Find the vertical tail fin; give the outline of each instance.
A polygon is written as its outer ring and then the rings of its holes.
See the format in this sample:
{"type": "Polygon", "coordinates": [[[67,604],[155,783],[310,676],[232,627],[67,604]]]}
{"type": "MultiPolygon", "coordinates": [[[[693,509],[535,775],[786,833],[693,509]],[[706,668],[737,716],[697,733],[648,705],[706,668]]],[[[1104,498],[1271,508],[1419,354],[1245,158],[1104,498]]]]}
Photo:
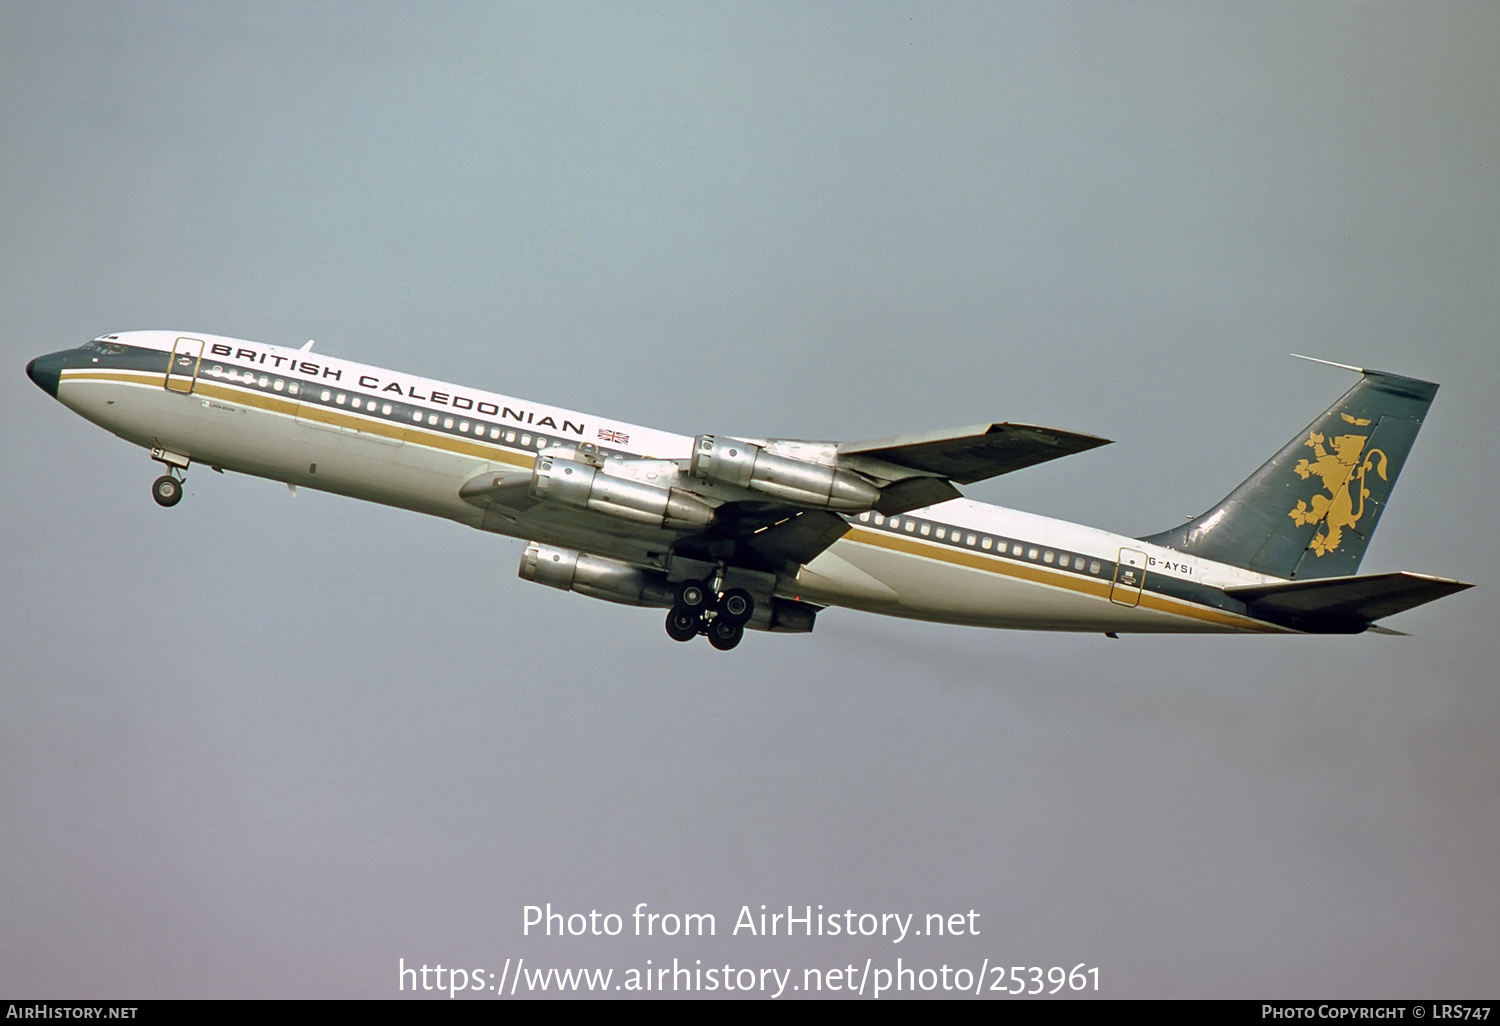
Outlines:
{"type": "Polygon", "coordinates": [[[1141,539],[1205,558],[1284,578],[1307,579],[1355,574],[1437,389],[1437,384],[1379,371],[1347,367],[1360,373],[1362,379],[1216,506],[1185,525],[1141,539]]]}

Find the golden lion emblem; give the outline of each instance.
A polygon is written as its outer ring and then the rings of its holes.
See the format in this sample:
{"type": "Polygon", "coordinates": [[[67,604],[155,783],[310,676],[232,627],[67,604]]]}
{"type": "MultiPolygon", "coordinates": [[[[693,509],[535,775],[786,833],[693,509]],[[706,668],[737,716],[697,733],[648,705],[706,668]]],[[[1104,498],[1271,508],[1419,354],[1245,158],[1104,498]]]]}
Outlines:
{"type": "MultiPolygon", "coordinates": [[[[1387,479],[1387,456],[1382,450],[1372,449],[1366,454],[1364,448],[1369,436],[1349,434],[1333,437],[1331,453],[1325,446],[1326,436],[1313,431],[1304,445],[1313,449],[1316,459],[1300,459],[1294,470],[1303,480],[1317,474],[1328,494],[1312,496],[1311,505],[1300,499],[1289,514],[1297,525],[1321,524],[1323,529],[1314,536],[1311,546],[1319,557],[1338,549],[1345,528],[1353,527],[1363,516],[1364,501],[1371,493],[1365,486],[1366,473],[1374,469],[1382,481],[1387,479]]],[[[1369,419],[1357,419],[1342,413],[1345,422],[1362,426],[1370,423],[1369,419]]]]}

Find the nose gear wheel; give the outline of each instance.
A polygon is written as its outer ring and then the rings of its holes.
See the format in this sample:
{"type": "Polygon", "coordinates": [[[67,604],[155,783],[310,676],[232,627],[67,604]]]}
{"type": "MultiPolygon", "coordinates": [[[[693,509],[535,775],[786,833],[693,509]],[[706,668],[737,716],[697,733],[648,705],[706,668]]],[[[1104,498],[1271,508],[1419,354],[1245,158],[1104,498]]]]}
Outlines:
{"type": "Polygon", "coordinates": [[[171,475],[164,475],[155,480],[152,487],[152,495],[154,500],[163,507],[172,507],[182,500],[183,493],[182,483],[175,477],[171,475]]]}

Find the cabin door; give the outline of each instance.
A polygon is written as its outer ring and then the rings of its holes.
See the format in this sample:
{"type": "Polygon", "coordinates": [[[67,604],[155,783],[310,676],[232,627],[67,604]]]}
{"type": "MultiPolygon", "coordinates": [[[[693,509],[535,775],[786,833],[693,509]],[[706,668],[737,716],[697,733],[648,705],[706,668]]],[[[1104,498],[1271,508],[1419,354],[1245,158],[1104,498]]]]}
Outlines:
{"type": "Polygon", "coordinates": [[[166,390],[190,395],[194,390],[202,358],[205,343],[201,340],[184,337],[180,337],[175,341],[164,383],[166,390]]]}
{"type": "Polygon", "coordinates": [[[1139,604],[1144,581],[1147,558],[1143,552],[1121,547],[1110,594],[1111,601],[1125,606],[1134,607],[1139,604]]]}

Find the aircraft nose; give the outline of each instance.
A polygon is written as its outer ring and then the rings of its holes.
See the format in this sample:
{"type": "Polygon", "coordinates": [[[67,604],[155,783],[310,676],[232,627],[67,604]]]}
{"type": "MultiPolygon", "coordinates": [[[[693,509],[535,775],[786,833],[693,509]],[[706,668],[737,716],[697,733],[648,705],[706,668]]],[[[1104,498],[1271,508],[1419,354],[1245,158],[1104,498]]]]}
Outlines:
{"type": "Polygon", "coordinates": [[[63,358],[57,354],[32,359],[27,365],[26,370],[29,377],[41,388],[56,399],[57,395],[63,358]]]}

